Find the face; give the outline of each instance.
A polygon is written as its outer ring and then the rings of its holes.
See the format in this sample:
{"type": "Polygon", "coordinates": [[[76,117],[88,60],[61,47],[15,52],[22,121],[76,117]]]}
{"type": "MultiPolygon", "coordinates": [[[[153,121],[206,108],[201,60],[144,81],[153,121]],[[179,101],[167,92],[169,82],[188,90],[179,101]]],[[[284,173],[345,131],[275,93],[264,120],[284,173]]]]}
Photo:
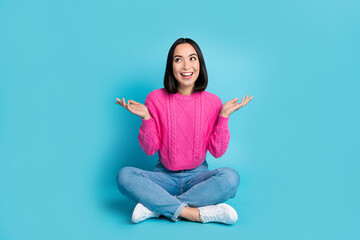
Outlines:
{"type": "Polygon", "coordinates": [[[173,60],[173,73],[175,77],[179,84],[179,88],[184,89],[190,88],[191,89],[193,88],[197,79],[199,75],[200,69],[200,65],[196,51],[191,45],[187,43],[183,43],[176,46],[174,53],[173,60]]]}

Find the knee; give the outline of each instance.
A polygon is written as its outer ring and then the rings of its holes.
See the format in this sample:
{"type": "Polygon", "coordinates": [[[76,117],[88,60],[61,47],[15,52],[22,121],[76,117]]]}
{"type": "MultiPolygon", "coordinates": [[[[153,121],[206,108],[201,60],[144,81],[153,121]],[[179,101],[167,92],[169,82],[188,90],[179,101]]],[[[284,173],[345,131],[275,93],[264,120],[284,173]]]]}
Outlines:
{"type": "Polygon", "coordinates": [[[238,188],[240,181],[240,177],[237,171],[231,168],[225,167],[223,168],[219,168],[218,170],[220,174],[223,178],[223,184],[224,188],[234,190],[236,191],[238,188]]]}
{"type": "Polygon", "coordinates": [[[119,189],[121,189],[126,186],[128,186],[131,182],[132,175],[134,174],[135,170],[135,168],[131,167],[125,167],[121,169],[120,169],[117,175],[117,184],[119,189]]]}

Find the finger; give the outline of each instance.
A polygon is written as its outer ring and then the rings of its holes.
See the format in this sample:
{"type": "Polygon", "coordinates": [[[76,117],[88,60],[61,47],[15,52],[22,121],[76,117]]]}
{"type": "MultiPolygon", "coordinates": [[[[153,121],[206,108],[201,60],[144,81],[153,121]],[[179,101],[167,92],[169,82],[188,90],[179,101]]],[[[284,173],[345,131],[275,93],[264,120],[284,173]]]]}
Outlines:
{"type": "Polygon", "coordinates": [[[124,97],[122,102],[125,109],[126,108],[127,110],[126,101],[125,103],[125,99],[124,97]]]}
{"type": "Polygon", "coordinates": [[[226,102],[232,103],[236,102],[238,99],[237,97],[228,101],[226,102]]]}
{"type": "Polygon", "coordinates": [[[242,100],[241,105],[243,105],[245,101],[245,97],[243,97],[242,100]]]}
{"type": "Polygon", "coordinates": [[[241,103],[239,103],[239,108],[238,109],[242,107],[243,105],[244,107],[245,98],[243,96],[241,103]]]}
{"type": "Polygon", "coordinates": [[[128,109],[131,113],[135,114],[136,110],[136,108],[137,107],[133,106],[133,104],[129,104],[129,100],[128,103],[128,109]]]}
{"type": "Polygon", "coordinates": [[[138,102],[131,100],[130,101],[131,103],[136,105],[139,104],[138,102]]]}
{"type": "Polygon", "coordinates": [[[247,104],[252,98],[252,97],[246,100],[248,101],[245,102],[243,106],[247,105],[247,104]]]}
{"type": "Polygon", "coordinates": [[[244,107],[253,97],[248,98],[248,94],[245,99],[244,96],[242,102],[238,105],[235,111],[241,108],[242,107],[244,107]]]}
{"type": "Polygon", "coordinates": [[[120,101],[120,105],[125,108],[124,103],[121,99],[120,101]]]}
{"type": "Polygon", "coordinates": [[[248,101],[248,96],[247,94],[244,102],[244,105],[246,105],[248,101]]]}
{"type": "Polygon", "coordinates": [[[250,102],[253,97],[249,97],[251,98],[248,98],[245,104],[245,105],[249,102],[250,102]]]}
{"type": "Polygon", "coordinates": [[[121,106],[123,106],[124,108],[123,100],[120,101],[121,106]]]}
{"type": "Polygon", "coordinates": [[[122,100],[118,98],[115,99],[118,101],[117,103],[122,106],[122,100]]]}
{"type": "Polygon", "coordinates": [[[133,108],[133,106],[129,104],[127,104],[128,110],[131,112],[133,112],[132,106],[133,108]]]}

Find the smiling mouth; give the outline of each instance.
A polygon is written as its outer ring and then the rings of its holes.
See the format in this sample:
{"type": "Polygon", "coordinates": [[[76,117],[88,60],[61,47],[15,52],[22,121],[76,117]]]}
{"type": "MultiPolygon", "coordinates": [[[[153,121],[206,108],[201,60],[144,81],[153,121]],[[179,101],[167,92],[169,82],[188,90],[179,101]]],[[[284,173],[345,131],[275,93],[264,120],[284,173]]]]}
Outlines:
{"type": "Polygon", "coordinates": [[[181,73],[181,75],[185,77],[189,77],[193,75],[193,73],[181,73]]]}

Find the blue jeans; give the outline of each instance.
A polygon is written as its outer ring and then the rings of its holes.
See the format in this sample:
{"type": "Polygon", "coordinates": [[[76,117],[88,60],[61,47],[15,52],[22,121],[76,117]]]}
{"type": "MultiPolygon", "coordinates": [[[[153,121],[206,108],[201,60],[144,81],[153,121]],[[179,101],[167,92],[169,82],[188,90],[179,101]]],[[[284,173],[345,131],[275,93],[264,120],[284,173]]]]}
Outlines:
{"type": "Polygon", "coordinates": [[[225,167],[213,170],[209,170],[206,160],[199,167],[189,170],[172,171],[165,168],[160,161],[156,164],[154,171],[146,171],[138,168],[130,167],[125,167],[120,170],[117,176],[117,184],[121,193],[133,200],[141,203],[149,209],[178,222],[180,213],[185,206],[194,207],[199,207],[209,205],[214,205],[225,201],[235,196],[239,183],[239,175],[234,169],[225,167]]]}

